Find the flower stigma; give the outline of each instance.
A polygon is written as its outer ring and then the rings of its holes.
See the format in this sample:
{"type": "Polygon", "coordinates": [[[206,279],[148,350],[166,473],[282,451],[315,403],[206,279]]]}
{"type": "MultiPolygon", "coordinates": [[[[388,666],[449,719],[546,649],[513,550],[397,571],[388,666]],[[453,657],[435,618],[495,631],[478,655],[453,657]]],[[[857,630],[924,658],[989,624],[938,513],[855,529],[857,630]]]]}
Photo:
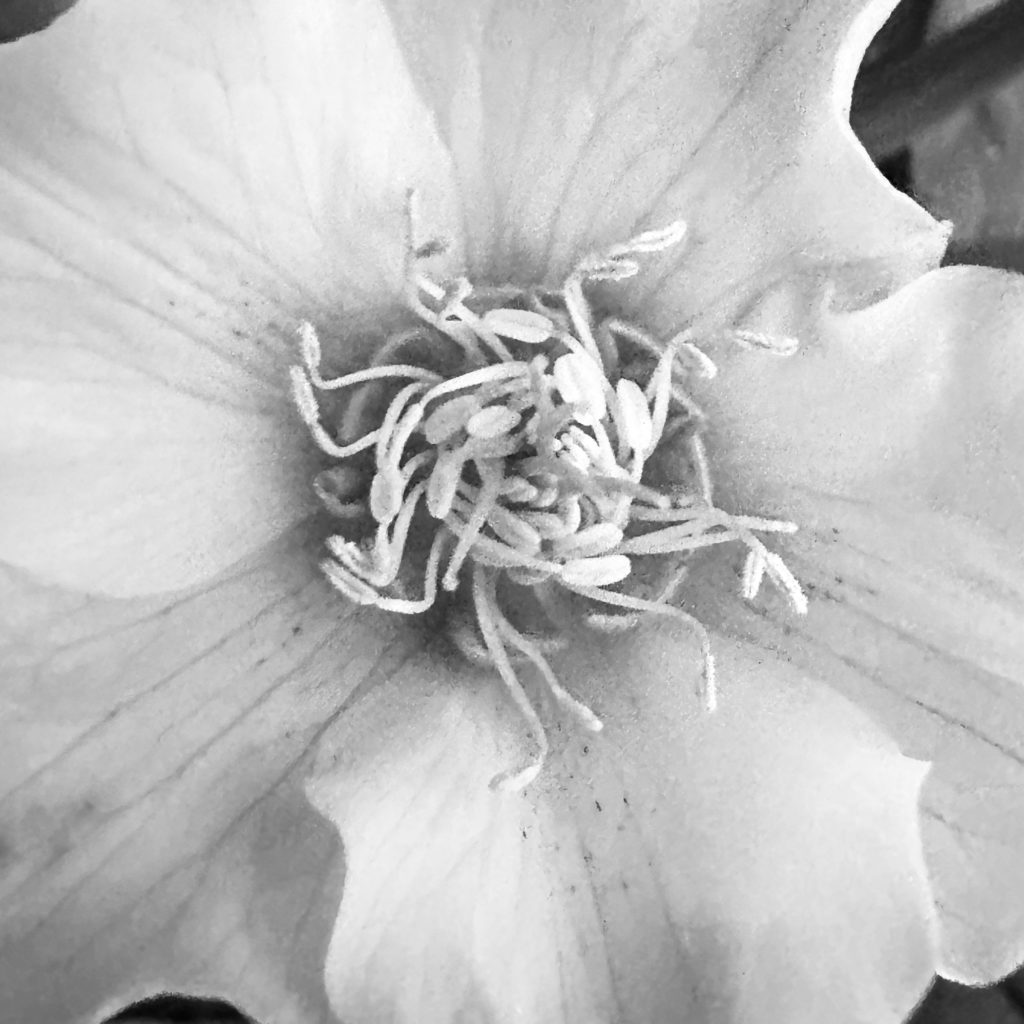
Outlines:
{"type": "MultiPolygon", "coordinates": [[[[685,330],[664,342],[630,321],[595,314],[584,289],[594,282],[623,282],[640,272],[640,257],[681,244],[686,232],[681,220],[582,258],[557,291],[542,287],[478,286],[463,278],[438,283],[423,269],[426,260],[444,250],[438,239],[417,246],[410,195],[406,301],[417,321],[387,338],[365,369],[332,378],[322,376],[319,335],[308,322],[300,328],[302,364],[291,367],[294,400],[315,442],[332,463],[315,477],[314,488],[324,508],[346,525],[328,539],[322,570],[334,588],[358,604],[407,615],[426,612],[446,595],[458,596],[446,628],[464,657],[495,669],[530,730],[534,756],[491,780],[494,788],[518,791],[538,776],[549,750],[545,728],[516,666],[530,662],[542,678],[547,696],[588,731],[600,731],[601,719],[560,685],[546,655],[567,645],[566,632],[578,623],[606,632],[633,628],[646,613],[672,617],[696,634],[703,655],[698,695],[709,711],[716,706],[715,664],[708,631],[697,618],[672,603],[694,551],[728,543],[747,547],[740,592],[747,601],[757,596],[766,575],[801,615],[808,605],[797,579],[758,535],[795,532],[794,523],[728,513],[714,505],[711,474],[701,436],[705,418],[688,391],[693,379],[715,377],[716,367],[685,330]],[[660,469],[658,485],[649,477],[655,455],[660,469]]],[[[736,343],[782,355],[792,352],[793,342],[735,330],[736,343]]]]}

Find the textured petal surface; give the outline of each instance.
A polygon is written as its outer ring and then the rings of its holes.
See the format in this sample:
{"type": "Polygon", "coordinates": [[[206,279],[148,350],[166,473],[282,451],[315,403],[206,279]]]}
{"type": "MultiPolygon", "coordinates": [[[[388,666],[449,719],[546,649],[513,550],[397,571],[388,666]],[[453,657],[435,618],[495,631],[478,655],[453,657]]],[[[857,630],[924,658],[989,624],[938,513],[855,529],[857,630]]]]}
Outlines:
{"type": "Polygon", "coordinates": [[[903,759],[862,714],[828,691],[748,649],[723,649],[721,669],[728,686],[718,715],[703,714],[691,693],[698,665],[691,639],[649,630],[638,642],[602,641],[574,650],[564,666],[563,679],[603,715],[607,728],[597,737],[566,723],[553,732],[558,747],[537,783],[523,794],[490,791],[487,779],[516,762],[516,725],[494,683],[442,663],[429,676],[417,665],[356,703],[326,742],[310,792],[314,803],[338,825],[347,850],[347,889],[328,959],[327,988],[339,1016],[353,1024],[383,1020],[444,1024],[459,1020],[573,1022],[735,1022],[900,1021],[932,976],[931,901],[921,858],[916,806],[924,765],[903,759]]]}
{"type": "Polygon", "coordinates": [[[1024,276],[974,268],[949,268],[926,275],[883,302],[853,313],[829,315],[819,333],[805,336],[795,356],[782,359],[738,351],[720,361],[723,371],[700,397],[710,416],[712,459],[723,488],[742,502],[767,501],[777,510],[785,506],[785,487],[789,482],[892,501],[909,498],[970,518],[1023,540],[1021,512],[1024,507],[1024,276]]]}
{"type": "Polygon", "coordinates": [[[875,714],[908,754],[935,762],[923,793],[925,851],[942,924],[942,974],[974,983],[995,980],[1024,960],[1024,899],[1020,895],[1020,866],[1024,857],[1024,679],[1024,594],[1020,548],[974,524],[920,506],[916,509],[811,491],[791,493],[788,509],[802,529],[782,553],[811,599],[807,619],[793,618],[781,600],[769,594],[745,608],[738,597],[739,561],[733,568],[721,562],[694,576],[689,593],[702,617],[717,628],[773,650],[875,714]]]}
{"type": "Polygon", "coordinates": [[[340,848],[333,830],[310,808],[302,790],[307,755],[353,691],[391,673],[410,651],[394,636],[395,621],[357,613],[330,592],[303,554],[297,537],[217,583],[167,601],[85,598],[33,586],[16,573],[5,575],[0,730],[0,1022],[93,1021],[96,1012],[166,989],[228,998],[260,1020],[310,1024],[330,1020],[323,989],[324,956],[342,885],[340,848]]]}
{"type": "MultiPolygon", "coordinates": [[[[1024,615],[1022,391],[1024,384],[1024,277],[974,268],[952,268],[927,275],[877,306],[829,318],[828,329],[788,361],[742,354],[737,374],[727,365],[707,395],[717,433],[711,456],[729,506],[780,515],[802,526],[783,553],[812,598],[809,618],[797,621],[771,596],[745,613],[736,594],[739,564],[714,566],[726,602],[715,611],[717,624],[776,647],[790,659],[878,713],[909,754],[937,762],[926,789],[928,857],[942,911],[945,973],[979,982],[1003,975],[1024,958],[1024,901],[1018,881],[1024,857],[1024,749],[1024,615]]],[[[694,580],[690,598],[699,604],[715,588],[694,580]]]]}
{"type": "Polygon", "coordinates": [[[465,230],[475,271],[498,277],[540,278],[564,273],[589,245],[620,242],[637,231],[683,218],[691,224],[688,243],[664,258],[628,301],[656,300],[660,328],[695,320],[715,322],[749,313],[756,298],[767,296],[805,314],[807,296],[820,295],[826,278],[840,278],[839,299],[852,303],[911,278],[938,261],[945,233],[926,213],[885,184],[855,139],[845,117],[854,74],[868,41],[893,5],[887,0],[867,4],[813,0],[713,3],[593,0],[422,3],[417,0],[389,0],[395,22],[421,89],[436,111],[442,133],[451,146],[465,200],[465,230]]]}
{"type": "Polygon", "coordinates": [[[302,433],[287,406],[286,363],[295,357],[294,328],[303,317],[337,333],[360,308],[386,301],[401,281],[405,188],[416,186],[443,207],[447,178],[444,152],[402,67],[386,18],[374,3],[268,0],[137,4],[129,0],[81,4],[46,32],[0,50],[0,282],[4,493],[0,554],[62,583],[118,593],[171,589],[203,578],[276,534],[305,510],[306,489],[295,486],[289,470],[302,433]]]}

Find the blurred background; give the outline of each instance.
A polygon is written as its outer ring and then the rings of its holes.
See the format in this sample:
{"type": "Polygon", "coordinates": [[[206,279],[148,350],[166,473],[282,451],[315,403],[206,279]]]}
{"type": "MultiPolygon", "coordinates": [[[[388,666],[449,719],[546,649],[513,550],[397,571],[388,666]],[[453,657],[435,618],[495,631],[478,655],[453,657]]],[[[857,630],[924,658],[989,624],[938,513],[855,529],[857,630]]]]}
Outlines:
{"type": "MultiPolygon", "coordinates": [[[[902,0],[868,51],[854,91],[851,122],[874,161],[894,186],[910,194],[936,217],[954,222],[954,231],[946,262],[995,266],[1024,272],[1024,0],[902,0]]],[[[1024,1024],[1024,971],[992,987],[974,989],[939,980],[912,1019],[912,1024],[1024,1024]]],[[[237,1010],[222,1002],[168,994],[128,1007],[104,1024],[253,1024],[237,1010]]],[[[42,29],[76,0],[0,0],[0,44],[42,29]]]]}

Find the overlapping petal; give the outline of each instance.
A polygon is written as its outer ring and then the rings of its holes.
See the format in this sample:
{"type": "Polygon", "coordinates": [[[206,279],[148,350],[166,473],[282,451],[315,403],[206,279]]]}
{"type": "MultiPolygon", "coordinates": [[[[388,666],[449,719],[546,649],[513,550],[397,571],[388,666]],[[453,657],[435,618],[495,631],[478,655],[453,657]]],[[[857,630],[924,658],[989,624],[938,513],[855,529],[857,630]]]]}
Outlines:
{"type": "Polygon", "coordinates": [[[472,268],[485,276],[533,279],[563,274],[587,245],[619,242],[637,231],[683,218],[692,225],[689,245],[659,261],[658,272],[630,297],[665,329],[694,320],[719,325],[768,296],[798,318],[808,313],[807,297],[819,296],[830,278],[842,281],[838,300],[861,303],[935,265],[946,234],[924,211],[886,185],[852,135],[846,116],[856,65],[893,3],[792,2],[685,4],[648,0],[634,4],[587,0],[580,2],[421,3],[417,0],[390,0],[389,5],[412,70],[455,158],[472,268]]]}
{"type": "Polygon", "coordinates": [[[895,503],[905,500],[922,502],[981,523],[1011,537],[1022,538],[1020,512],[1024,504],[1024,423],[1021,412],[1024,383],[1024,348],[1019,327],[1024,320],[1024,276],[974,268],[948,268],[924,276],[885,301],[856,312],[827,316],[820,331],[802,338],[797,355],[781,360],[736,350],[722,362],[723,371],[701,397],[709,412],[712,453],[724,488],[743,502],[766,502],[776,511],[786,503],[786,485],[793,483],[895,503]]]}
{"type": "MultiPolygon", "coordinates": [[[[712,455],[730,499],[744,507],[784,515],[802,527],[785,549],[787,560],[810,594],[810,614],[796,621],[772,598],[746,611],[735,597],[738,566],[707,567],[725,598],[702,607],[718,627],[767,645],[876,713],[908,754],[937,762],[924,793],[927,850],[943,923],[943,971],[962,980],[987,981],[1007,972],[1024,959],[1024,901],[1013,898],[1024,848],[1022,814],[1024,617],[1020,401],[1024,364],[1024,278],[996,271],[957,267],[928,275],[881,304],[831,319],[831,328],[791,360],[769,364],[757,388],[743,371],[721,382],[727,396],[715,409],[719,431],[712,455]]],[[[717,586],[709,578],[695,578],[691,592],[707,602],[717,586]]]]}
{"type": "Polygon", "coordinates": [[[935,762],[923,793],[925,851],[940,913],[943,942],[939,970],[952,977],[973,982],[992,981],[1024,960],[1024,902],[1015,895],[1024,845],[1021,808],[1024,797],[1024,694],[1020,669],[1024,661],[1024,595],[1020,549],[982,528],[920,506],[914,508],[814,491],[792,492],[789,509],[803,529],[787,547],[787,561],[808,592],[811,607],[807,619],[796,619],[771,598],[744,609],[735,595],[738,575],[726,565],[693,580],[693,592],[703,602],[700,611],[716,628],[775,651],[872,712],[909,755],[935,762]],[[725,598],[715,598],[715,583],[725,598]]]}
{"type": "Polygon", "coordinates": [[[912,1007],[932,976],[932,911],[915,814],[924,765],[906,760],[866,718],[823,686],[752,650],[722,644],[721,663],[727,687],[719,714],[707,716],[691,691],[700,667],[692,637],[648,628],[640,638],[580,644],[565,661],[564,680],[603,715],[607,729],[596,737],[564,725],[554,732],[558,748],[538,782],[523,794],[495,793],[486,780],[523,756],[511,740],[518,727],[499,686],[461,667],[438,664],[430,674],[411,668],[355,704],[326,740],[311,788],[313,802],[338,825],[348,854],[348,886],[327,963],[328,992],[340,1017],[355,1024],[383,1019],[427,1023],[476,1018],[492,1021],[633,1022],[696,1020],[709,1022],[898,1021],[912,1007]]]}
{"type": "Polygon", "coordinates": [[[449,199],[446,156],[404,71],[384,16],[374,2],[149,3],[109,0],[79,6],[47,31],[0,50],[0,282],[4,480],[16,497],[3,509],[0,554],[66,584],[114,593],[166,591],[201,579],[275,536],[306,511],[308,490],[296,485],[302,431],[287,406],[287,362],[294,358],[294,328],[305,317],[337,333],[351,330],[359,308],[386,306],[401,283],[405,189],[418,186],[439,210],[449,199]]]}
{"type": "Polygon", "coordinates": [[[1,1021],[90,1021],[99,1009],[167,989],[223,996],[264,1021],[329,1021],[323,986],[324,953],[342,889],[341,854],[335,833],[309,805],[302,790],[307,756],[354,691],[392,673],[411,653],[394,620],[370,616],[334,599],[304,550],[308,538],[293,537],[222,579],[174,600],[117,601],[51,592],[14,573],[4,576],[3,684],[0,723],[0,952],[1,1021]]]}

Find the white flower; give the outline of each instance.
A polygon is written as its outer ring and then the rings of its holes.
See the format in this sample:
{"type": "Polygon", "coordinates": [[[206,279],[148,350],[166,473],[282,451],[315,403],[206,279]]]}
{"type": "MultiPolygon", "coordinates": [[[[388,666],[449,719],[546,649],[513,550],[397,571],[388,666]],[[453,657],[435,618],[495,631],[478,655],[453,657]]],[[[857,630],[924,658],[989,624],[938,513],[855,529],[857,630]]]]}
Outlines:
{"type": "Polygon", "coordinates": [[[898,1021],[937,971],[976,981],[1010,970],[1024,953],[1022,790],[1020,427],[1024,285],[1018,277],[975,270],[934,271],[945,230],[881,180],[851,135],[844,112],[856,64],[888,4],[792,3],[377,3],[372,0],[86,0],[47,32],[0,50],[0,292],[3,615],[0,769],[0,1020],[77,1020],[162,988],[222,995],[269,1021],[413,1022],[898,1021]],[[769,592],[746,604],[738,592],[743,553],[695,562],[680,599],[710,629],[722,690],[712,715],[693,696],[702,661],[692,634],[663,623],[610,639],[573,630],[557,679],[605,722],[598,737],[555,715],[545,770],[525,791],[496,793],[487,781],[523,761],[529,739],[505,689],[414,622],[344,602],[318,570],[328,529],[313,513],[316,454],[288,393],[299,324],[314,323],[333,373],[363,365],[401,316],[407,190],[421,196],[425,234],[451,237],[450,266],[483,283],[558,281],[582,255],[683,217],[688,244],[650,256],[641,275],[603,299],[662,337],[690,326],[721,371],[703,392],[709,460],[721,505],[799,524],[778,546],[810,597],[806,620],[769,592]],[[798,339],[789,360],[730,344],[735,329],[798,339]]]}

